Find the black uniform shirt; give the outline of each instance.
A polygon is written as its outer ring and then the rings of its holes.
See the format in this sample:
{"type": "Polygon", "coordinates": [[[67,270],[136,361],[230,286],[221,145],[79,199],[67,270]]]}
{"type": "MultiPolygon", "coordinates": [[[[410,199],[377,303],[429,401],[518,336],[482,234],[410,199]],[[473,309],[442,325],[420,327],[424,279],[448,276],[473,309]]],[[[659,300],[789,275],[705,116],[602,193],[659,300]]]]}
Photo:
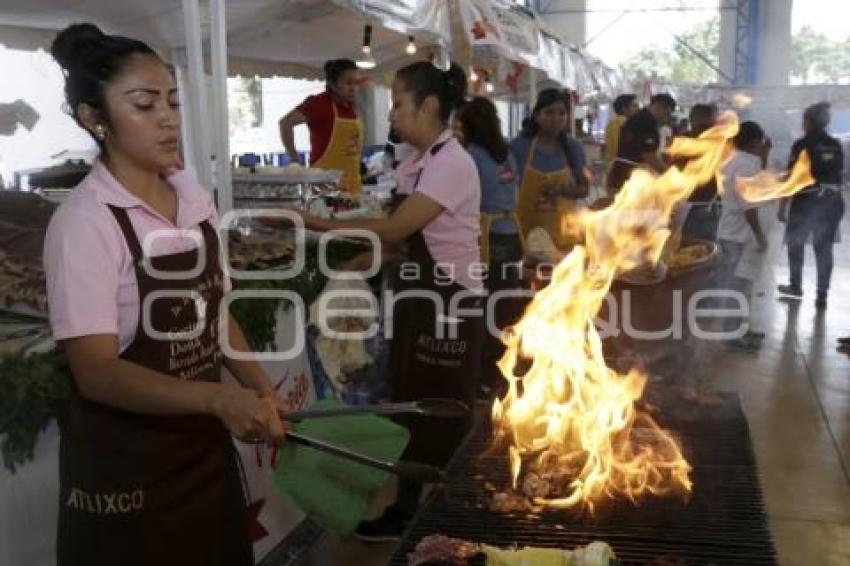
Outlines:
{"type": "Polygon", "coordinates": [[[844,159],[842,146],[838,140],[830,136],[824,131],[819,131],[799,139],[793,144],[790,155],[788,169],[792,168],[802,150],[806,149],[811,160],[811,173],[818,184],[827,184],[840,185],[842,181],[842,174],[844,166],[844,159]]]}

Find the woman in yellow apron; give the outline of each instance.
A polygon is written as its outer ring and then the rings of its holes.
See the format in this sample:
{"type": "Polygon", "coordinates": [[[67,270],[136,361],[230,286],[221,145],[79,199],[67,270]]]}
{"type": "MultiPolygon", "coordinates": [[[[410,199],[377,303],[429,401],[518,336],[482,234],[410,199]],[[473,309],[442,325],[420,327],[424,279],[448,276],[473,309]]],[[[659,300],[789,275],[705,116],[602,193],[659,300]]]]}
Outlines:
{"type": "Polygon", "coordinates": [[[580,143],[567,134],[570,101],[567,93],[557,89],[546,89],[540,93],[532,115],[524,124],[523,132],[510,143],[518,162],[524,164],[520,170],[520,185],[517,212],[523,236],[527,236],[534,227],[541,227],[547,231],[559,249],[569,248],[580,240],[580,234],[570,230],[567,224],[569,215],[576,210],[575,200],[588,195],[588,178],[584,171],[586,157],[580,143]]]}
{"type": "Polygon", "coordinates": [[[340,187],[355,194],[359,194],[362,186],[360,168],[363,143],[363,126],[354,109],[355,97],[360,79],[355,62],[347,59],[327,61],[325,69],[327,87],[324,93],[308,97],[305,101],[281,119],[279,123],[282,140],[288,154],[293,162],[298,162],[299,157],[294,140],[294,127],[305,122],[310,130],[311,146],[311,167],[343,171],[340,187]]]}

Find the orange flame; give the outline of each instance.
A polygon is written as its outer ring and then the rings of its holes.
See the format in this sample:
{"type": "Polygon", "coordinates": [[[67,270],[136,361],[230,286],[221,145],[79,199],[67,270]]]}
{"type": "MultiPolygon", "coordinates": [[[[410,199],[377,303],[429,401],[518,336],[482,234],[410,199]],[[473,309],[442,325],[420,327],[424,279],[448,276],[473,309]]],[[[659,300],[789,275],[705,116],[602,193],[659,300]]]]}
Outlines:
{"type": "Polygon", "coordinates": [[[744,199],[750,202],[759,202],[792,196],[802,188],[813,185],[815,181],[810,171],[811,162],[808,152],[804,150],[799,156],[786,180],[781,180],[784,174],[765,170],[760,172],[753,177],[737,179],[736,186],[744,199]]]}
{"type": "Polygon", "coordinates": [[[742,109],[747,107],[753,102],[753,98],[747,94],[742,92],[740,92],[733,95],[732,100],[733,106],[738,109],[742,109]]]}
{"type": "Polygon", "coordinates": [[[549,285],[536,294],[519,322],[505,334],[506,352],[498,365],[509,385],[504,399],[494,401],[492,417],[497,437],[507,439],[514,489],[523,470],[568,476],[568,492],[552,498],[536,497],[535,504],[559,507],[586,506],[591,510],[598,499],[624,496],[635,502],[644,494],[686,493],[691,490],[690,469],[676,440],[647,415],[634,407],[644,390],[647,376],[634,369],[623,375],[606,366],[601,341],[593,322],[617,274],[659,259],[670,232],[668,226],[673,208],[696,188],[716,176],[731,151],[728,140],[738,132],[738,120],[732,113],[723,115],[719,124],[696,139],[676,138],[667,153],[690,158],[682,168],[674,167],[659,176],[637,169],[608,208],[571,215],[569,221],[581,223],[585,244],[575,246],[554,270],[549,285]]]}

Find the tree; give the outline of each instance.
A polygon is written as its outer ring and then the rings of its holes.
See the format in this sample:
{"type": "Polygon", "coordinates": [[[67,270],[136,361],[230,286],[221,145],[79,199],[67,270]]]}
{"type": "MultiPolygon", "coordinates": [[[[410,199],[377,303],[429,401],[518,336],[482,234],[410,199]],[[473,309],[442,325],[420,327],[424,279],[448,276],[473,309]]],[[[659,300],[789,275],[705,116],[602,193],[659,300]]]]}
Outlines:
{"type": "Polygon", "coordinates": [[[229,95],[229,129],[232,136],[235,131],[259,127],[263,122],[262,87],[262,82],[258,77],[228,79],[229,95]]]}
{"type": "MultiPolygon", "coordinates": [[[[657,46],[645,47],[620,67],[628,76],[649,77],[656,76],[675,84],[708,84],[718,81],[717,73],[694,52],[700,53],[714,67],[719,67],[719,18],[714,18],[700,24],[678,37],[672,49],[657,46]]],[[[846,83],[850,80],[850,36],[842,40],[832,39],[805,25],[792,38],[790,69],[790,79],[792,83],[801,84],[846,83]]]]}
{"type": "Polygon", "coordinates": [[[717,82],[717,74],[715,70],[719,64],[719,47],[720,33],[719,18],[715,17],[700,23],[688,32],[677,36],[673,50],[656,46],[644,48],[621,66],[626,75],[647,77],[658,76],[677,84],[703,84],[717,82]]]}
{"type": "Polygon", "coordinates": [[[850,37],[840,40],[834,40],[821,33],[817,32],[808,26],[804,26],[792,39],[791,74],[791,82],[804,84],[819,83],[833,83],[846,82],[850,77],[850,37]]]}

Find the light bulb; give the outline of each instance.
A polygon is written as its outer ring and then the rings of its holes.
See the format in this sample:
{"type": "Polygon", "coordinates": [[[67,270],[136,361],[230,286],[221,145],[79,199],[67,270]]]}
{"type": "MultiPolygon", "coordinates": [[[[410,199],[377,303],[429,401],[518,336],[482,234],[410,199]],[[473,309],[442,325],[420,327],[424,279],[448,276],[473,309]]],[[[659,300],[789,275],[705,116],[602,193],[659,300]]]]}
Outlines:
{"type": "Polygon", "coordinates": [[[356,61],[356,66],[361,69],[372,69],[376,67],[376,62],[371,56],[367,58],[363,58],[356,61]]]}
{"type": "Polygon", "coordinates": [[[408,55],[412,55],[416,54],[417,50],[416,44],[413,36],[409,36],[409,41],[407,45],[405,50],[408,55]]]}
{"type": "Polygon", "coordinates": [[[364,26],[364,32],[362,46],[362,53],[368,57],[371,57],[371,49],[372,31],[372,27],[369,23],[364,26]]]}
{"type": "Polygon", "coordinates": [[[485,84],[485,91],[488,93],[493,93],[495,89],[494,85],[491,81],[487,80],[485,84]]]}

